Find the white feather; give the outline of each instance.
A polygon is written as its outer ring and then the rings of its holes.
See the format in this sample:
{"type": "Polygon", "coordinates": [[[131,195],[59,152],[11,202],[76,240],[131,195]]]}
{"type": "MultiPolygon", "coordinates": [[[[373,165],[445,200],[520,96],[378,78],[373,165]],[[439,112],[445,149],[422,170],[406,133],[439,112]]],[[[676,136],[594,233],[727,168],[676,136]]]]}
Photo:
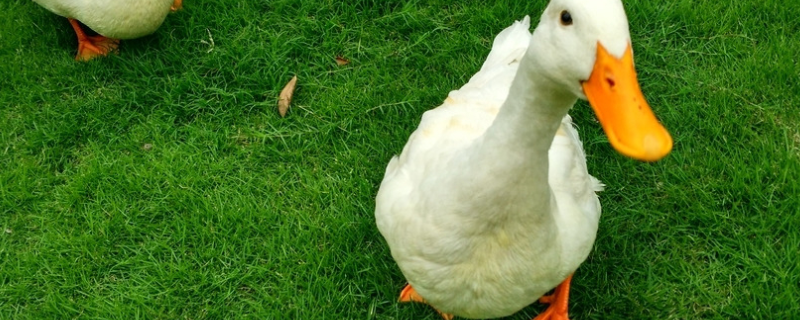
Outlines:
{"type": "Polygon", "coordinates": [[[169,12],[174,0],[32,0],[50,11],[61,16],[78,20],[101,35],[116,39],[131,39],[148,35],[156,31],[160,26],[169,12]]]}
{"type": "MultiPolygon", "coordinates": [[[[444,312],[471,318],[501,317],[509,315],[532,303],[567,277],[587,258],[593,244],[601,211],[596,193],[604,186],[588,173],[582,144],[569,116],[558,116],[551,120],[533,117],[530,132],[539,132],[551,126],[554,131],[540,136],[520,137],[514,126],[525,128],[526,123],[518,124],[516,111],[508,106],[530,98],[509,94],[513,85],[526,83],[527,79],[518,75],[522,60],[545,54],[538,63],[588,56],[582,52],[562,58],[544,48],[552,41],[544,31],[538,37],[530,32],[530,20],[527,16],[499,33],[483,66],[463,87],[450,93],[441,106],[425,112],[417,129],[411,135],[401,154],[390,161],[376,199],[376,222],[403,274],[416,291],[434,307],[444,312]],[[529,156],[528,143],[534,150],[543,146],[544,154],[529,156]],[[546,176],[536,181],[537,171],[546,176]]],[[[553,86],[587,76],[594,61],[575,61],[573,71],[547,70],[537,81],[553,86]],[[551,74],[566,79],[546,80],[551,74]]],[[[540,86],[530,90],[556,104],[553,108],[563,115],[579,96],[580,89],[564,88],[556,92],[542,91],[540,86]]],[[[624,29],[614,28],[611,35],[592,29],[599,37],[628,39],[626,23],[624,29]]],[[[610,6],[603,19],[626,19],[620,7],[610,6]]],[[[539,27],[546,31],[558,28],[546,10],[539,27]]],[[[592,51],[597,40],[591,34],[576,51],[592,51]]],[[[551,1],[550,6],[583,5],[577,0],[551,1]]],[[[549,105],[530,106],[546,111],[549,105]]]]}

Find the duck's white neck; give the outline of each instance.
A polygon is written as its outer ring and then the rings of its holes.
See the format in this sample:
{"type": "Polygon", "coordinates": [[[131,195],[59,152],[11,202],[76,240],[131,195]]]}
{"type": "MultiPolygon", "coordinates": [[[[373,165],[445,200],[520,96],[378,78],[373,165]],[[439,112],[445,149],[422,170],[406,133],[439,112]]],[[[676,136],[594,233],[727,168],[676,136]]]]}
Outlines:
{"type": "MultiPolygon", "coordinates": [[[[547,154],[554,136],[563,118],[577,99],[573,94],[557,85],[554,81],[548,79],[538,70],[543,67],[527,54],[522,60],[510,88],[508,95],[491,127],[487,130],[483,137],[483,148],[493,148],[498,152],[503,152],[520,155],[524,167],[535,167],[530,164],[530,160],[541,160],[544,165],[534,166],[542,169],[546,178],[547,166],[547,154]]],[[[486,154],[488,156],[495,157],[494,155],[486,154]]]]}
{"type": "Polygon", "coordinates": [[[483,219],[495,219],[511,221],[520,220],[536,220],[537,216],[549,219],[551,192],[548,181],[548,152],[562,119],[578,98],[545,76],[544,68],[529,51],[522,59],[508,95],[492,125],[464,154],[465,165],[472,169],[474,181],[483,182],[471,191],[478,203],[478,198],[491,199],[490,207],[474,213],[484,215],[483,219]]]}

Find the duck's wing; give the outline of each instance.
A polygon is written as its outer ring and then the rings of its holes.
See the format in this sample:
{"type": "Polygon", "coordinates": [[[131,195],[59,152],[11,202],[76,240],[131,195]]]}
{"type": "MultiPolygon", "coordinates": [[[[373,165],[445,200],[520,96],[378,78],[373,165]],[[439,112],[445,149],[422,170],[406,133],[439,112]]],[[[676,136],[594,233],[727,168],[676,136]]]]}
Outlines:
{"type": "Polygon", "coordinates": [[[574,203],[579,211],[595,224],[599,220],[601,209],[597,193],[603,190],[604,185],[597,179],[589,174],[586,163],[586,158],[582,143],[569,115],[564,118],[555,136],[549,152],[549,160],[550,164],[548,180],[552,190],[559,201],[559,205],[570,202],[574,203]]]}
{"type": "Polygon", "coordinates": [[[412,134],[400,155],[391,161],[387,169],[385,179],[390,177],[397,167],[413,162],[425,162],[429,159],[413,160],[417,155],[426,154],[430,150],[434,150],[438,157],[451,154],[468,144],[484,133],[493,121],[502,104],[505,100],[521,59],[529,45],[531,34],[529,30],[531,20],[527,15],[523,20],[515,22],[496,36],[491,50],[480,71],[471,77],[470,81],[459,89],[450,92],[442,105],[424,113],[417,129],[412,134]]]}
{"type": "Polygon", "coordinates": [[[421,181],[437,170],[444,170],[452,157],[484,133],[493,121],[502,104],[505,100],[521,59],[530,43],[530,18],[526,16],[522,21],[517,21],[497,35],[487,59],[478,73],[473,76],[468,83],[459,89],[450,92],[442,105],[424,113],[419,126],[411,135],[401,154],[392,158],[387,167],[376,201],[376,218],[378,226],[385,238],[390,242],[410,236],[407,232],[414,232],[413,228],[424,223],[426,212],[417,207],[423,192],[418,189],[421,181]],[[403,228],[411,228],[412,230],[398,230],[403,228]]]}

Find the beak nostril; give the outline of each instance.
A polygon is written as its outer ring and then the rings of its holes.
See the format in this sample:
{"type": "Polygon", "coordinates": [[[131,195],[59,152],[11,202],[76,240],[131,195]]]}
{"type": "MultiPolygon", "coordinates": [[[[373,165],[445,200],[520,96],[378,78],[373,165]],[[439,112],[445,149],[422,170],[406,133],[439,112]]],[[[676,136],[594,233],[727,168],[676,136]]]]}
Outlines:
{"type": "Polygon", "coordinates": [[[615,82],[613,78],[608,77],[605,79],[611,89],[612,88],[615,86],[615,82]]]}

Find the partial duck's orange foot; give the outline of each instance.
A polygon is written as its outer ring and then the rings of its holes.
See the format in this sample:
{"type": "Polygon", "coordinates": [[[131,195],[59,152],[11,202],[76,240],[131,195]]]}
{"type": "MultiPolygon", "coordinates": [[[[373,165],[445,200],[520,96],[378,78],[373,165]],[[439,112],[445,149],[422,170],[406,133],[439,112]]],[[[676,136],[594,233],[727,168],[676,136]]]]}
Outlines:
{"type": "Polygon", "coordinates": [[[105,37],[100,35],[96,36],[89,36],[83,41],[79,41],[78,52],[75,59],[81,61],[87,61],[99,57],[105,56],[109,53],[116,52],[118,48],[119,40],[105,37]]]}
{"type": "Polygon", "coordinates": [[[532,320],[569,320],[568,315],[568,308],[569,288],[571,281],[572,275],[570,275],[560,284],[556,287],[552,295],[544,296],[539,299],[539,303],[550,304],[550,305],[547,309],[538,315],[532,320]]]}
{"type": "Polygon", "coordinates": [[[88,36],[85,34],[77,20],[69,18],[69,21],[76,33],[78,40],[78,51],[75,59],[81,61],[87,61],[97,57],[105,56],[111,52],[116,52],[119,43],[119,39],[113,39],[105,37],[101,35],[93,36],[88,36]]]}
{"type": "MultiPolygon", "coordinates": [[[[427,304],[427,302],[417,293],[413,287],[409,284],[402,290],[400,295],[399,302],[414,302],[423,303],[427,304]]],[[[435,310],[446,320],[452,320],[455,316],[451,314],[444,313],[438,310],[435,310]]]]}
{"type": "Polygon", "coordinates": [[[173,4],[170,9],[171,9],[172,13],[173,12],[180,10],[182,7],[182,0],[174,0],[173,4]]]}

